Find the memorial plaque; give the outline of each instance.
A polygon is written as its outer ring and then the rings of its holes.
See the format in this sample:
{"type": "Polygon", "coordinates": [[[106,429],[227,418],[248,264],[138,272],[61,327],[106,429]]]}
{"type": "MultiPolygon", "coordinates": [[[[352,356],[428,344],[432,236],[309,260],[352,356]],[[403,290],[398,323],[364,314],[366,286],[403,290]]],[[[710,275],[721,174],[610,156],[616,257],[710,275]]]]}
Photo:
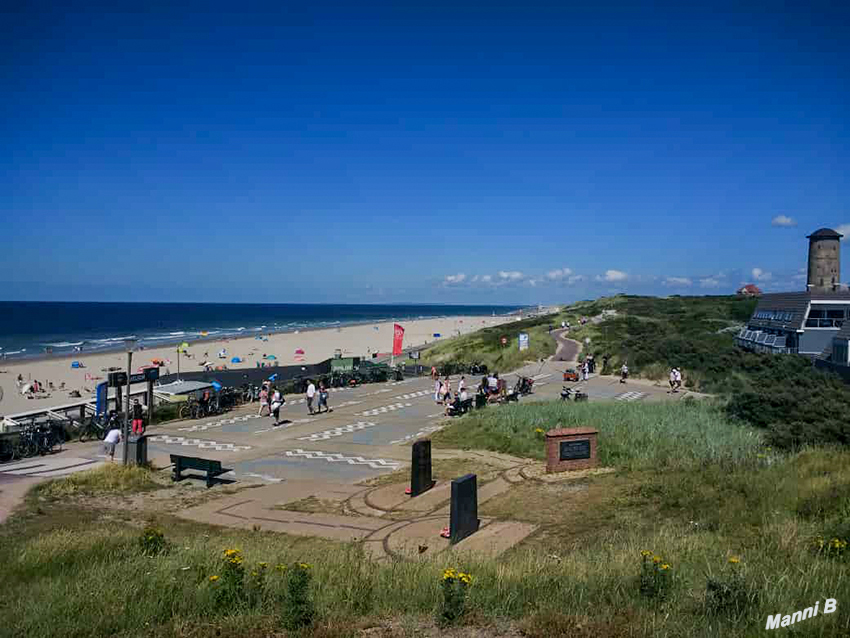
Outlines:
{"type": "Polygon", "coordinates": [[[450,538],[451,545],[457,543],[478,530],[480,522],[477,513],[477,475],[469,474],[454,480],[451,485],[450,538]]]}
{"type": "Polygon", "coordinates": [[[435,483],[432,479],[431,440],[421,440],[414,443],[412,447],[411,478],[410,496],[414,497],[425,492],[433,487],[435,483]]]}
{"type": "Polygon", "coordinates": [[[560,461],[583,459],[591,459],[590,439],[582,439],[580,440],[569,440],[560,442],[560,461]]]}

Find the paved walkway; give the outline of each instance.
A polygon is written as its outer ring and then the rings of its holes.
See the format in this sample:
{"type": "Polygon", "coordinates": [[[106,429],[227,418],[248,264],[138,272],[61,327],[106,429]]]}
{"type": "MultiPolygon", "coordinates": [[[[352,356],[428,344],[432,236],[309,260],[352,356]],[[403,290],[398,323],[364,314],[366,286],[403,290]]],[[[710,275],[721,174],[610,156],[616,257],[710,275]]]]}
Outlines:
{"type": "MultiPolygon", "coordinates": [[[[310,416],[301,396],[290,396],[281,411],[281,424],[276,426],[268,416],[257,416],[257,404],[243,406],[225,415],[194,421],[180,421],[152,427],[149,431],[149,458],[157,467],[169,467],[171,453],[219,460],[231,472],[223,478],[245,482],[266,483],[283,489],[303,481],[320,491],[326,486],[354,486],[357,482],[408,466],[411,442],[444,427],[443,407],[434,403],[431,378],[419,377],[396,382],[333,390],[329,399],[333,412],[310,416]]],[[[611,399],[620,401],[677,400],[689,396],[700,396],[689,392],[670,394],[663,386],[640,380],[620,384],[617,378],[594,375],[586,382],[563,384],[562,374],[568,363],[551,358],[540,362],[530,363],[516,372],[502,375],[512,385],[518,373],[535,378],[534,394],[521,401],[558,399],[562,384],[581,389],[593,400],[611,399]]],[[[70,442],[61,453],[0,466],[0,508],[10,508],[18,501],[22,477],[34,482],[99,466],[106,460],[100,441],[82,443],[70,442]]],[[[574,356],[580,344],[559,334],[562,356],[574,356]]],[[[116,461],[121,460],[121,446],[117,446],[116,461]]],[[[451,380],[457,388],[458,376],[451,380]]]]}

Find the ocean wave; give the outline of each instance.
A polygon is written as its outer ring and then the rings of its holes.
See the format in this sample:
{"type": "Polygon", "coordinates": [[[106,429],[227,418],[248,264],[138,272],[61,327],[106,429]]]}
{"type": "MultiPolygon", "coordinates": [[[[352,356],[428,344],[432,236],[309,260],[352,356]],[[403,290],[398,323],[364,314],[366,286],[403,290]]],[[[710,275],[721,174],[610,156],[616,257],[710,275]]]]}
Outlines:
{"type": "Polygon", "coordinates": [[[127,336],[115,337],[111,338],[99,339],[91,340],[95,343],[112,343],[121,342],[127,340],[137,339],[136,335],[129,335],[127,336]]]}
{"type": "Polygon", "coordinates": [[[86,342],[82,341],[77,342],[67,342],[47,343],[39,344],[46,347],[55,347],[59,348],[64,347],[74,347],[83,345],[86,342]]]}

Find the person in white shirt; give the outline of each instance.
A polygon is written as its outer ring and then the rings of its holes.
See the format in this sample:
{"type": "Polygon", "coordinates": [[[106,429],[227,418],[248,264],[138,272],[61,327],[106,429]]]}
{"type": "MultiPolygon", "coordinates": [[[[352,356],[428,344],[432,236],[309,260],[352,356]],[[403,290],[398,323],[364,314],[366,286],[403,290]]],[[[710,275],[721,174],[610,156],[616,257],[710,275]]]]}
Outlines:
{"type": "Polygon", "coordinates": [[[670,371],[669,378],[670,392],[676,392],[676,370],[674,366],[670,371]]]}
{"type": "Polygon", "coordinates": [[[114,428],[108,432],[104,440],[104,450],[109,456],[110,462],[114,462],[115,447],[122,439],[122,431],[118,428],[114,428]]]}
{"type": "Polygon", "coordinates": [[[459,380],[458,387],[458,391],[462,393],[465,389],[466,387],[465,376],[461,376],[461,379],[459,380]]]}
{"type": "Polygon", "coordinates": [[[306,398],[308,410],[311,415],[314,413],[313,406],[313,400],[315,396],[316,392],[316,388],[312,380],[308,380],[308,386],[306,392],[306,398]]]}
{"type": "Polygon", "coordinates": [[[468,395],[467,391],[465,387],[464,387],[460,389],[460,399],[462,403],[468,399],[468,395]]]}
{"type": "Polygon", "coordinates": [[[628,367],[626,363],[624,362],[623,366],[621,368],[621,376],[620,383],[626,383],[626,380],[628,376],[628,367]]]}
{"type": "Polygon", "coordinates": [[[440,392],[442,384],[441,383],[438,377],[436,380],[435,378],[435,390],[434,397],[435,403],[440,403],[441,401],[440,396],[440,392]]]}
{"type": "Polygon", "coordinates": [[[678,391],[682,384],[682,375],[680,370],[677,366],[674,370],[675,376],[674,382],[675,380],[675,387],[674,392],[678,392],[678,391]]]}
{"type": "Polygon", "coordinates": [[[284,401],[279,390],[274,386],[271,393],[271,403],[269,415],[270,417],[274,418],[274,424],[276,427],[279,423],[279,411],[284,401]]]}

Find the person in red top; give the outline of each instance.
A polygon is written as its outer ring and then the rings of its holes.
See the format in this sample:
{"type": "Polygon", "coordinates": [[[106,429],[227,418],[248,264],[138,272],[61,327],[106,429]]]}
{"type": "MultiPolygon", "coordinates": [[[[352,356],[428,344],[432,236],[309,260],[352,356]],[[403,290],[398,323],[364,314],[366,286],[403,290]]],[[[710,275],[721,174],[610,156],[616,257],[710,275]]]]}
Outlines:
{"type": "Polygon", "coordinates": [[[144,433],[144,424],[142,408],[138,399],[135,399],[132,407],[132,429],[133,433],[140,436],[144,433]]]}

